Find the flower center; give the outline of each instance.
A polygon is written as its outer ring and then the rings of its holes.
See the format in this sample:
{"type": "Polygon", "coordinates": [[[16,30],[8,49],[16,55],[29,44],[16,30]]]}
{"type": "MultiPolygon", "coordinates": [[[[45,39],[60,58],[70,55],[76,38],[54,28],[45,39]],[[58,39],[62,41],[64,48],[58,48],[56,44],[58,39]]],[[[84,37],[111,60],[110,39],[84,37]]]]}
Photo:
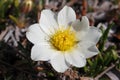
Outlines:
{"type": "Polygon", "coordinates": [[[76,39],[75,34],[74,32],[70,31],[70,29],[61,29],[63,30],[60,29],[58,30],[51,36],[50,41],[50,42],[54,48],[60,51],[65,51],[69,50],[74,47],[75,43],[76,43],[76,39]]]}

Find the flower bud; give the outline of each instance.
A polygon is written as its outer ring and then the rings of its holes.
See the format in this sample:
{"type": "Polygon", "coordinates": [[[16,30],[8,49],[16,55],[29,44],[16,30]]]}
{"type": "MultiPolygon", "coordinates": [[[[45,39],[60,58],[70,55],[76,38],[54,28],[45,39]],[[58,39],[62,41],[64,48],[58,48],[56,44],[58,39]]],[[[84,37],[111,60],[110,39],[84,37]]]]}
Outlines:
{"type": "Polygon", "coordinates": [[[23,13],[27,13],[31,11],[32,10],[33,2],[32,0],[23,0],[25,1],[21,2],[21,10],[23,13]]]}

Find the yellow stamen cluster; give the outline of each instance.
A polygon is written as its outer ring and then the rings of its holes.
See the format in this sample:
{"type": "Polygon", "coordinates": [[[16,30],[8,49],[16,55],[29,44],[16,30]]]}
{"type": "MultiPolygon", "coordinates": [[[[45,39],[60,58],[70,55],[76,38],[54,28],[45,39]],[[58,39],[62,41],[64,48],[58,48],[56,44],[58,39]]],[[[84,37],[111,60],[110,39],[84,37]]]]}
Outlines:
{"type": "Polygon", "coordinates": [[[74,47],[75,43],[76,43],[76,39],[75,34],[74,32],[70,31],[70,29],[67,29],[63,30],[65,29],[60,30],[62,29],[58,30],[51,36],[50,41],[50,42],[54,48],[60,51],[64,51],[69,50],[74,47]]]}

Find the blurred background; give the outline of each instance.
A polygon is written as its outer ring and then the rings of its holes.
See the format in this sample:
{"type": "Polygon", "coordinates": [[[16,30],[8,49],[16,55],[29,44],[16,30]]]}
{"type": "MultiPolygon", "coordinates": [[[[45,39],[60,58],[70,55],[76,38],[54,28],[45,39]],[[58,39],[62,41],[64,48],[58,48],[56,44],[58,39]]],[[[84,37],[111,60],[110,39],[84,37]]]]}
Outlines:
{"type": "Polygon", "coordinates": [[[120,0],[0,0],[0,80],[95,80],[120,80],[120,0]],[[58,12],[66,5],[70,6],[75,10],[77,17],[77,19],[81,19],[81,16],[86,16],[89,18],[90,26],[94,26],[100,28],[103,34],[100,40],[97,45],[100,51],[100,53],[96,56],[89,59],[87,59],[87,64],[85,67],[81,68],[77,68],[73,67],[69,70],[64,73],[58,73],[52,69],[51,65],[47,62],[35,62],[31,60],[30,56],[30,52],[33,45],[33,44],[29,42],[26,38],[25,34],[28,28],[31,24],[37,23],[40,18],[40,14],[43,9],[50,9],[54,12],[58,12]]]}

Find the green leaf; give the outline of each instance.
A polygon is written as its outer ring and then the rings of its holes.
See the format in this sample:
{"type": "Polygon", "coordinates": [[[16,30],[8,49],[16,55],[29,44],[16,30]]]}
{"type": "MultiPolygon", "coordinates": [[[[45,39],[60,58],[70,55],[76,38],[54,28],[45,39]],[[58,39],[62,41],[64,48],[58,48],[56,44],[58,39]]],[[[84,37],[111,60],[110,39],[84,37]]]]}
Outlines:
{"type": "Polygon", "coordinates": [[[98,59],[98,63],[101,63],[101,65],[104,61],[104,59],[101,53],[99,53],[97,57],[98,59]]]}
{"type": "Polygon", "coordinates": [[[107,54],[103,57],[105,57],[105,61],[104,65],[106,66],[111,63],[112,57],[112,56],[111,52],[107,52],[109,53],[105,53],[107,54]]]}
{"type": "Polygon", "coordinates": [[[5,13],[4,9],[5,9],[4,5],[5,1],[3,0],[1,0],[0,3],[0,17],[3,18],[5,13]]]}
{"type": "Polygon", "coordinates": [[[85,72],[87,73],[89,70],[88,66],[85,66],[84,69],[85,72]]]}
{"type": "Polygon", "coordinates": [[[19,6],[19,0],[14,0],[14,4],[17,9],[19,6]]]}
{"type": "Polygon", "coordinates": [[[118,55],[116,51],[114,49],[113,51],[112,49],[113,59],[116,60],[118,59],[118,55]]]}
{"type": "Polygon", "coordinates": [[[93,62],[89,59],[87,60],[89,65],[92,66],[93,64],[93,62]]]}
{"type": "Polygon", "coordinates": [[[19,22],[17,18],[12,15],[9,15],[9,18],[14,22],[17,24],[19,24],[19,22]]]}
{"type": "Polygon", "coordinates": [[[105,43],[108,37],[108,34],[110,30],[114,24],[113,22],[112,24],[110,24],[106,30],[104,32],[100,40],[99,49],[101,53],[103,52],[105,43]]]}

